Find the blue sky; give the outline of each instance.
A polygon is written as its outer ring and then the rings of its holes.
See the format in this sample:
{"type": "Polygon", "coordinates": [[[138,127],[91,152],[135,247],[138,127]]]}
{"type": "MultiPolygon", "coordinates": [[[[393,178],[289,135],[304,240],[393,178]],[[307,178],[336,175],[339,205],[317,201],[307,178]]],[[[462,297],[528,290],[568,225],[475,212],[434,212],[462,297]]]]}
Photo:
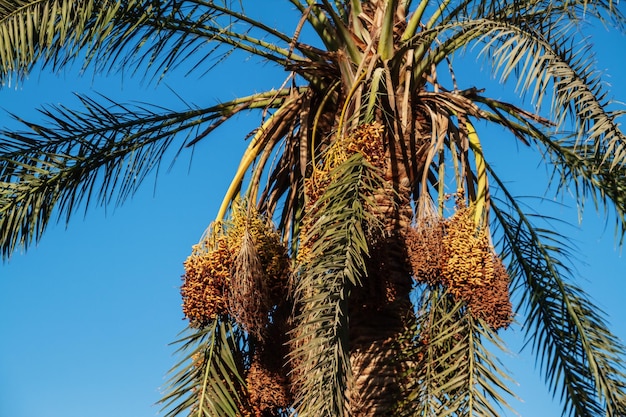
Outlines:
{"type": "MultiPolygon", "coordinates": [[[[178,290],[184,260],[214,216],[244,147],[243,137],[259,123],[258,115],[242,116],[198,145],[190,165],[190,153],[183,154],[170,172],[148,179],[138,193],[121,207],[94,208],[74,216],[67,228],[64,223],[51,226],[38,246],[30,248],[27,253],[16,253],[8,263],[0,265],[0,417],[148,417],[157,415],[159,407],[155,406],[168,369],[175,364],[174,347],[168,345],[184,327],[178,290]]],[[[236,56],[221,68],[200,79],[173,72],[158,86],[127,77],[92,78],[90,73],[80,79],[76,68],[54,75],[36,70],[22,85],[0,89],[0,108],[37,121],[36,108],[44,103],[78,105],[71,92],[102,93],[123,101],[150,101],[174,108],[185,107],[169,88],[191,103],[205,105],[259,90],[256,79],[271,68],[236,56]]],[[[575,208],[567,197],[557,204],[530,202],[537,211],[546,212],[574,224],[562,230],[578,248],[575,264],[580,275],[579,282],[607,313],[617,335],[626,341],[626,315],[623,304],[625,262],[614,240],[613,225],[595,213],[590,203],[579,227],[575,208]]],[[[523,417],[560,416],[560,409],[545,392],[539,372],[534,371],[534,360],[526,353],[518,354],[522,332],[518,326],[502,334],[513,352],[504,360],[521,386],[516,391],[526,402],[510,401],[523,417]]],[[[486,137],[486,157],[497,159],[516,193],[553,197],[545,192],[545,174],[533,152],[515,147],[512,138],[486,137]]],[[[607,72],[612,97],[626,101],[626,81],[623,77],[625,35],[599,30],[592,41],[597,49],[598,67],[607,72]]],[[[461,87],[488,85],[487,92],[508,97],[512,90],[499,88],[493,81],[459,66],[457,75],[461,87]]],[[[279,87],[285,74],[279,70],[273,78],[264,78],[264,83],[279,87]]],[[[13,124],[5,112],[0,112],[0,125],[13,124]]]]}

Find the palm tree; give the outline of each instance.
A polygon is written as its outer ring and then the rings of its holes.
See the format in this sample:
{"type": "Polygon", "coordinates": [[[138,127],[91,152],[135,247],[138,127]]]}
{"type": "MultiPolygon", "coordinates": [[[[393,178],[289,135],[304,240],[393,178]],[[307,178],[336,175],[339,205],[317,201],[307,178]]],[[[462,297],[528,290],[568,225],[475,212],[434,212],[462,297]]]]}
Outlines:
{"type": "Polygon", "coordinates": [[[44,110],[45,124],[24,121],[24,131],[4,131],[0,144],[0,242],[4,258],[38,240],[57,212],[68,221],[79,206],[125,201],[172,148],[184,153],[242,111],[261,115],[215,219],[184,264],[183,309],[190,325],[180,341],[183,360],[173,368],[171,385],[162,402],[169,417],[186,413],[195,416],[497,416],[513,392],[497,354],[503,346],[498,334],[510,326],[522,326],[552,395],[562,400],[564,416],[626,416],[626,379],[621,362],[625,351],[585,292],[573,282],[566,239],[525,208],[491,166],[492,152],[474,127],[488,125],[501,127],[523,146],[536,149],[553,172],[557,194],[572,192],[579,203],[591,197],[598,208],[616,215],[619,236],[626,230],[626,141],[588,50],[579,44],[590,19],[622,30],[626,20],[612,1],[517,0],[513,1],[455,0],[287,1],[280,3],[293,17],[289,31],[276,28],[246,12],[252,2],[193,0],[76,0],[0,1],[0,49],[2,82],[21,81],[36,64],[55,70],[78,60],[100,72],[145,70],[157,79],[176,65],[203,72],[237,50],[262,59],[288,75],[280,87],[212,105],[175,111],[158,106],[120,104],[104,98],[80,97],[81,108],[54,107],[44,110]],[[463,89],[457,85],[452,57],[462,54],[488,57],[492,74],[516,81],[523,107],[485,96],[480,80],[463,89]]]}

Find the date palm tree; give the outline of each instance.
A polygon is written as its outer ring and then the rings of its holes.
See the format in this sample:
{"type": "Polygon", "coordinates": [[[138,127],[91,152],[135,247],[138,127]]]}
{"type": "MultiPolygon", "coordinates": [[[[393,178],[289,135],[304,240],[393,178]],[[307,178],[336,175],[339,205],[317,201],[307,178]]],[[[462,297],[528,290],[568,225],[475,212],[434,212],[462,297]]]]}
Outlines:
{"type": "Polygon", "coordinates": [[[181,295],[189,326],[181,340],[182,361],[172,369],[171,384],[162,401],[166,415],[219,416],[498,416],[512,394],[508,376],[497,358],[503,343],[498,335],[511,326],[521,326],[551,394],[562,402],[564,416],[626,416],[624,349],[585,292],[573,282],[568,242],[525,208],[492,166],[494,151],[476,126],[502,127],[521,146],[536,149],[553,174],[556,193],[572,193],[579,204],[591,197],[597,208],[616,216],[619,236],[626,230],[626,140],[587,47],[581,46],[586,23],[593,21],[623,30],[626,20],[612,0],[370,0],[331,1],[295,0],[266,2],[191,0],[12,0],[0,2],[0,76],[3,83],[22,81],[35,65],[55,71],[78,60],[99,73],[144,71],[157,79],[176,65],[203,73],[235,51],[258,57],[287,75],[281,86],[234,99],[180,110],[80,96],[81,108],[50,107],[43,111],[45,123],[23,121],[24,130],[3,132],[0,141],[0,246],[4,258],[38,240],[56,215],[68,221],[80,206],[124,201],[161,162],[167,151],[186,152],[242,111],[258,114],[260,118],[216,216],[186,261],[181,295]],[[487,57],[487,74],[516,81],[521,105],[486,96],[480,79],[468,86],[456,85],[454,56],[487,57]],[[279,27],[267,24],[259,4],[287,16],[279,27]]]}

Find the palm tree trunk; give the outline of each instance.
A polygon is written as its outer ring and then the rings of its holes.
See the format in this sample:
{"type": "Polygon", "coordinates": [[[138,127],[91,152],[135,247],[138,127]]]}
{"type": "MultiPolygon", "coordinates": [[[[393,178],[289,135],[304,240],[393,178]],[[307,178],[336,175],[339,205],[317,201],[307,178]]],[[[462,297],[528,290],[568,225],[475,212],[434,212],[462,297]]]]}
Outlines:
{"type": "Polygon", "coordinates": [[[382,189],[375,197],[379,217],[384,223],[384,235],[376,237],[376,242],[371,249],[371,256],[368,267],[368,276],[363,287],[354,290],[350,300],[350,357],[354,383],[348,392],[350,410],[353,417],[391,416],[400,395],[400,383],[399,378],[404,366],[401,360],[399,341],[406,328],[407,322],[413,313],[409,297],[412,283],[404,242],[401,231],[410,224],[412,210],[408,203],[408,190],[398,185],[406,182],[397,180],[399,176],[388,171],[384,178],[387,185],[396,184],[395,193],[390,189],[382,189]]]}

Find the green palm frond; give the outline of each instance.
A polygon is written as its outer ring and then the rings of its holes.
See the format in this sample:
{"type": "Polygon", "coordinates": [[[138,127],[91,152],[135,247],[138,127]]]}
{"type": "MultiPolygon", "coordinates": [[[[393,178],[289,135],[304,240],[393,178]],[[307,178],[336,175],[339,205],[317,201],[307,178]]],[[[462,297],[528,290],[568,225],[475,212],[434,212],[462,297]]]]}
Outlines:
{"type": "Polygon", "coordinates": [[[157,9],[151,9],[153,1],[144,0],[146,11],[142,16],[141,24],[136,27],[121,24],[114,27],[106,37],[98,38],[88,57],[94,60],[98,68],[112,70],[120,68],[130,68],[134,72],[148,67],[155,76],[161,76],[166,72],[184,65],[187,75],[199,69],[204,74],[235,51],[247,53],[286,67],[288,60],[297,61],[305,60],[290,37],[257,21],[246,16],[243,12],[236,9],[222,6],[215,2],[198,0],[160,2],[157,9]]]}
{"type": "Polygon", "coordinates": [[[445,23],[457,20],[489,19],[502,20],[508,20],[518,23],[522,21],[540,23],[565,17],[569,20],[581,24],[592,17],[602,22],[607,23],[616,28],[623,29],[626,21],[624,16],[618,7],[619,2],[611,0],[538,0],[510,2],[506,1],[472,0],[463,0],[458,2],[444,2],[447,8],[446,12],[441,14],[439,23],[445,23]]]}
{"type": "Polygon", "coordinates": [[[520,27],[493,21],[485,21],[484,26],[493,28],[481,39],[485,44],[483,52],[489,51],[490,56],[494,63],[494,70],[501,73],[503,78],[509,77],[514,71],[518,71],[518,89],[522,92],[532,92],[533,100],[539,108],[547,92],[553,92],[553,102],[550,113],[559,128],[563,125],[568,117],[574,122],[574,128],[577,133],[576,146],[584,154],[595,159],[599,164],[606,163],[612,168],[623,165],[626,160],[626,137],[619,128],[616,119],[617,115],[607,110],[609,104],[599,74],[593,71],[587,47],[583,45],[576,47],[576,39],[572,33],[571,24],[561,28],[553,24],[547,24],[543,27],[520,27]],[[552,84],[554,89],[546,88],[552,84]]]}
{"type": "Polygon", "coordinates": [[[622,242],[626,231],[626,167],[620,166],[612,168],[595,160],[573,142],[564,141],[544,141],[545,150],[544,156],[553,164],[553,181],[556,182],[557,189],[566,192],[572,192],[577,197],[580,209],[584,208],[587,199],[591,198],[597,210],[603,208],[605,213],[614,209],[616,216],[616,233],[622,242]]]}
{"type": "Polygon", "coordinates": [[[125,27],[133,27],[138,24],[144,16],[136,11],[151,12],[140,7],[140,2],[135,0],[123,1],[107,0],[103,1],[85,0],[42,0],[34,1],[11,0],[0,2],[0,59],[1,65],[0,82],[5,83],[14,74],[19,78],[27,74],[37,61],[42,60],[44,65],[51,64],[55,67],[74,59],[86,45],[97,46],[98,42],[93,40],[106,38],[115,26],[121,24],[125,27]]]}
{"type": "Polygon", "coordinates": [[[480,320],[468,315],[467,320],[470,331],[467,343],[467,355],[470,359],[467,365],[467,371],[462,388],[467,394],[463,400],[464,406],[470,416],[499,416],[504,408],[512,410],[505,397],[506,396],[515,397],[507,383],[513,382],[503,365],[499,360],[493,349],[506,352],[505,345],[496,332],[487,324],[480,320]]]}
{"type": "Polygon", "coordinates": [[[561,0],[557,1],[545,0],[535,1],[507,3],[497,14],[484,17],[500,17],[518,22],[522,21],[530,26],[541,25],[547,22],[553,22],[568,20],[580,27],[590,20],[590,18],[596,19],[606,25],[610,25],[619,30],[624,30],[626,22],[626,18],[618,6],[619,2],[611,0],[561,0]]]}
{"type": "Polygon", "coordinates": [[[297,318],[298,325],[292,342],[297,346],[292,355],[297,390],[296,407],[299,416],[346,416],[346,390],[351,383],[348,338],[348,320],[347,301],[351,286],[361,285],[366,270],[365,259],[369,251],[366,236],[366,226],[376,224],[376,220],[368,212],[367,201],[364,197],[371,196],[379,182],[361,154],[357,153],[335,168],[329,175],[335,179],[324,192],[312,210],[315,214],[306,220],[311,227],[301,244],[311,249],[295,279],[295,298],[299,314],[297,318]]]}
{"type": "Polygon", "coordinates": [[[0,229],[2,256],[7,259],[17,247],[26,248],[31,242],[39,240],[54,213],[67,221],[79,207],[86,209],[92,205],[120,204],[135,191],[148,174],[159,170],[168,152],[173,148],[172,159],[186,146],[199,140],[219,125],[243,109],[265,108],[280,104],[285,93],[272,92],[243,98],[211,107],[178,112],[156,107],[123,105],[105,99],[101,102],[82,96],[78,96],[83,108],[79,111],[60,106],[42,111],[49,124],[43,125],[22,121],[29,128],[29,132],[5,132],[0,147],[0,229]]]}
{"type": "Polygon", "coordinates": [[[0,82],[6,82],[14,73],[20,80],[38,62],[56,69],[84,56],[84,67],[94,62],[96,70],[117,70],[130,67],[134,73],[140,68],[150,68],[155,77],[186,63],[188,72],[201,68],[204,73],[211,67],[204,65],[210,57],[217,56],[217,62],[237,49],[286,66],[287,59],[298,61],[305,58],[292,50],[290,37],[257,21],[246,17],[244,13],[211,1],[196,0],[155,2],[150,0],[108,0],[104,2],[89,0],[74,1],[64,0],[41,0],[37,1],[0,1],[0,60],[2,64],[0,82]],[[211,41],[212,47],[204,47],[211,41]],[[257,32],[258,37],[250,35],[257,32]]]}
{"type": "Polygon", "coordinates": [[[513,395],[506,383],[511,380],[494,354],[489,350],[495,347],[504,351],[503,343],[490,328],[471,316],[463,302],[456,302],[440,288],[430,288],[423,291],[419,313],[408,352],[414,361],[407,375],[409,381],[401,415],[412,416],[490,416],[497,417],[500,413],[499,408],[510,408],[503,395],[513,395]]]}
{"type": "Polygon", "coordinates": [[[249,359],[245,350],[246,340],[244,333],[229,322],[221,319],[217,319],[203,329],[187,329],[188,334],[174,343],[182,345],[177,352],[184,357],[170,372],[171,376],[166,392],[160,403],[167,412],[165,417],[173,417],[183,415],[191,417],[210,417],[215,416],[240,417],[245,406],[245,395],[244,365],[249,359]]]}
{"type": "Polygon", "coordinates": [[[492,209],[500,228],[501,238],[500,245],[503,256],[509,263],[509,272],[513,279],[513,285],[521,294],[520,313],[525,316],[526,337],[538,359],[548,385],[554,396],[560,396],[564,406],[564,415],[585,416],[618,416],[626,414],[626,390],[624,369],[621,360],[625,352],[624,346],[610,331],[601,310],[591,302],[587,294],[571,282],[572,270],[562,261],[571,257],[569,250],[563,243],[563,236],[550,230],[536,227],[498,179],[494,176],[504,195],[504,200],[492,199],[492,209]]]}

